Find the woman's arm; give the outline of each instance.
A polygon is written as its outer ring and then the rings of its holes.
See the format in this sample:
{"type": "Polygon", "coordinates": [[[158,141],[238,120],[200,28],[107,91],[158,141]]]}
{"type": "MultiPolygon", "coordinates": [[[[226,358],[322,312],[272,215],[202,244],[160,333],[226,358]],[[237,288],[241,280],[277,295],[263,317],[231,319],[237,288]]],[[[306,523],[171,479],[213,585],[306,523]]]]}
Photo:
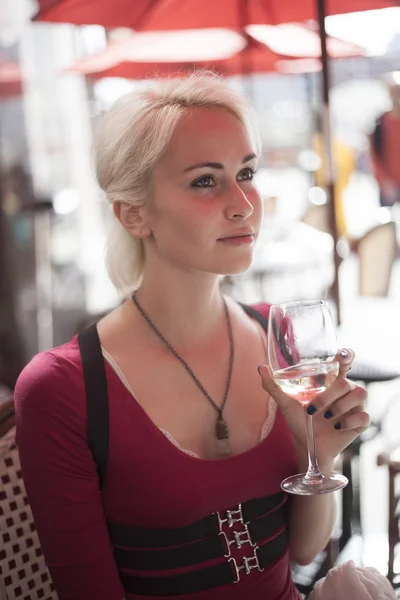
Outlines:
{"type": "MultiPolygon", "coordinates": [[[[300,565],[306,565],[312,562],[316,555],[325,548],[329,541],[335,524],[336,514],[336,503],[334,493],[311,496],[294,496],[291,500],[291,505],[289,522],[290,542],[290,554],[292,559],[300,565]]],[[[301,459],[299,466],[299,472],[306,472],[308,467],[307,460],[301,459]]],[[[333,463],[330,465],[324,465],[320,470],[327,473],[334,471],[333,463]]]]}
{"type": "Polygon", "coordinates": [[[67,362],[61,366],[54,355],[48,352],[35,357],[23,371],[16,385],[15,398],[17,421],[17,439],[24,481],[44,554],[57,592],[61,600],[122,600],[124,592],[118,576],[106,525],[96,467],[86,441],[86,416],[84,391],[77,383],[79,376],[77,365],[68,366],[67,362]]]}

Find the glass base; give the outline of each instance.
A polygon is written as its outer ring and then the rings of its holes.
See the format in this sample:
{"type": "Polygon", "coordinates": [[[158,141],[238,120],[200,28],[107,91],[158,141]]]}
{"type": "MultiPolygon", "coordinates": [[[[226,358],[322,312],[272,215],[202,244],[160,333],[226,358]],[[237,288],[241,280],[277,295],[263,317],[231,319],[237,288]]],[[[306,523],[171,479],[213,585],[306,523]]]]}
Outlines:
{"type": "Polygon", "coordinates": [[[343,488],[348,484],[348,480],[344,475],[333,473],[329,475],[323,475],[320,477],[311,478],[306,478],[306,473],[296,475],[292,476],[282,481],[281,486],[282,490],[289,493],[299,495],[314,495],[334,492],[343,488]]]}

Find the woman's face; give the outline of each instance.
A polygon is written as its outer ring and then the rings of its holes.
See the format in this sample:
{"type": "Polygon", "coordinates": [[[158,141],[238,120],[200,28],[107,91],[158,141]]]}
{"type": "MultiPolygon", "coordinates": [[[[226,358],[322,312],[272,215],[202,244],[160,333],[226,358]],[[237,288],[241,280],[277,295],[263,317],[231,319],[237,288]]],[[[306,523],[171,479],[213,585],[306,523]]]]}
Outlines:
{"type": "Polygon", "coordinates": [[[178,124],[166,153],[154,172],[151,199],[145,210],[144,217],[151,234],[145,239],[146,261],[150,262],[153,252],[164,260],[183,270],[217,274],[233,274],[242,272],[250,266],[254,247],[262,219],[262,202],[253,180],[257,160],[246,130],[239,120],[229,113],[219,109],[200,109],[195,109],[178,124]]]}

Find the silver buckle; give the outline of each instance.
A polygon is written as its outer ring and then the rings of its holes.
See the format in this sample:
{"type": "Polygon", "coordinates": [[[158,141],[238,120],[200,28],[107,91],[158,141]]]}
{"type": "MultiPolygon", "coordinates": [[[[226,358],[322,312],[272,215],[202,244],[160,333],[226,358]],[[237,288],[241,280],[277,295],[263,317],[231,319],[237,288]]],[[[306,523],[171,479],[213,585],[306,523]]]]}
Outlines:
{"type": "Polygon", "coordinates": [[[217,515],[220,533],[222,530],[222,525],[227,522],[230,529],[236,523],[241,522],[239,523],[244,524],[244,520],[242,510],[242,505],[238,504],[238,510],[226,510],[226,514],[227,518],[223,519],[218,511],[215,514],[217,515]]]}
{"type": "Polygon", "coordinates": [[[228,526],[231,528],[235,523],[239,522],[244,525],[242,510],[242,505],[238,503],[238,509],[233,511],[227,510],[226,512],[227,516],[228,526]],[[237,516],[238,514],[238,518],[234,518],[237,516]]]}
{"type": "Polygon", "coordinates": [[[258,550],[258,546],[257,545],[254,549],[253,556],[249,557],[245,557],[243,558],[243,562],[244,564],[242,568],[244,568],[246,575],[249,575],[251,571],[252,570],[257,568],[259,572],[263,572],[265,568],[261,568],[259,562],[258,556],[256,551],[258,550]]]}
{"type": "Polygon", "coordinates": [[[251,547],[255,547],[257,545],[252,542],[250,532],[248,528],[249,523],[244,521],[241,504],[239,504],[237,510],[226,510],[227,519],[223,519],[218,511],[215,513],[218,519],[219,531],[219,536],[222,536],[226,544],[227,554],[223,554],[225,558],[231,556],[230,545],[236,543],[237,548],[240,549],[244,544],[249,543],[251,547]],[[223,529],[223,524],[228,522],[228,527],[232,528],[235,523],[240,523],[244,526],[244,530],[240,531],[232,531],[234,539],[229,541],[227,536],[223,529]]]}
{"type": "Polygon", "coordinates": [[[233,566],[235,570],[236,579],[232,582],[236,584],[237,583],[240,581],[240,573],[239,569],[244,568],[242,567],[238,567],[237,563],[235,559],[236,558],[230,558],[228,561],[228,563],[233,563],[233,566]]]}
{"type": "Polygon", "coordinates": [[[238,583],[240,580],[240,571],[244,570],[245,575],[249,575],[252,570],[256,569],[260,572],[264,572],[264,568],[260,567],[258,556],[257,554],[258,546],[255,546],[254,549],[253,556],[247,557],[243,557],[242,562],[243,560],[243,566],[238,566],[235,558],[229,558],[228,564],[232,562],[235,572],[236,578],[233,583],[238,583]]]}
{"type": "Polygon", "coordinates": [[[237,548],[240,549],[244,544],[249,543],[251,547],[255,548],[256,544],[252,542],[250,535],[250,533],[248,527],[248,523],[247,523],[245,524],[244,525],[244,530],[238,532],[234,531],[233,533],[237,548]]]}
{"type": "Polygon", "coordinates": [[[224,526],[222,525],[228,521],[228,519],[222,519],[219,512],[217,511],[215,514],[217,515],[219,528],[220,533],[223,532],[222,526],[224,526]]]}
{"type": "Polygon", "coordinates": [[[227,554],[224,554],[224,557],[230,557],[231,553],[230,546],[235,543],[237,548],[240,549],[244,544],[249,543],[252,548],[256,547],[256,544],[252,542],[249,530],[248,529],[248,523],[243,526],[245,527],[244,531],[234,532],[233,531],[234,539],[229,541],[227,536],[224,531],[220,531],[218,535],[222,537],[225,542],[227,554]]]}
{"type": "Polygon", "coordinates": [[[229,541],[224,531],[221,531],[218,535],[223,537],[224,540],[226,545],[227,554],[223,554],[225,555],[223,556],[227,558],[231,556],[231,552],[230,547],[231,544],[235,543],[235,540],[233,540],[229,541]]]}

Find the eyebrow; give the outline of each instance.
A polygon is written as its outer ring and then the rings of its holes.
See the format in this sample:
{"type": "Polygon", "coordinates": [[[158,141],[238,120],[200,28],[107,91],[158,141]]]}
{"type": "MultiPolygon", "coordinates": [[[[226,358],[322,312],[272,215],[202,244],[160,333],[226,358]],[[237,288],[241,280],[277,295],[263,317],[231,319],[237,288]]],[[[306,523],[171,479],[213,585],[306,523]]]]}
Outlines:
{"type": "MultiPolygon", "coordinates": [[[[205,168],[220,169],[220,170],[224,169],[224,168],[223,164],[219,163],[211,162],[205,162],[203,163],[199,163],[192,165],[189,166],[184,169],[184,172],[188,172],[197,169],[201,168],[205,168]]],[[[254,159],[257,158],[257,155],[253,153],[250,154],[245,156],[243,160],[242,159],[242,164],[248,163],[249,162],[254,159]]]]}

